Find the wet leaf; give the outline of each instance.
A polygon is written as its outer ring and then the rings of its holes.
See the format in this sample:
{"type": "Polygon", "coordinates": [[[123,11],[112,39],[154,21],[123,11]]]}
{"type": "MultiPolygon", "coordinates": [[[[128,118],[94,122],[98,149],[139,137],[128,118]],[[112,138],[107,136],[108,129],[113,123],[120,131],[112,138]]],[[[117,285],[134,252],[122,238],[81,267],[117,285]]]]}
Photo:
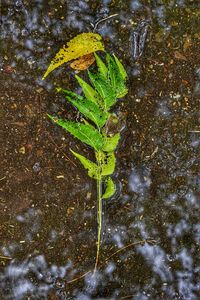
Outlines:
{"type": "Polygon", "coordinates": [[[98,105],[88,99],[85,98],[77,94],[67,90],[63,90],[66,95],[67,100],[73,104],[83,115],[95,123],[100,128],[104,126],[109,116],[108,112],[105,112],[101,110],[98,105]]]}
{"type": "Polygon", "coordinates": [[[116,161],[115,155],[114,152],[109,152],[105,154],[104,155],[104,156],[102,160],[102,168],[101,172],[102,176],[105,176],[113,174],[115,169],[116,161]]]}
{"type": "Polygon", "coordinates": [[[96,153],[96,157],[97,161],[99,161],[101,165],[101,175],[104,176],[110,175],[114,173],[116,162],[116,160],[114,152],[111,152],[105,153],[101,151],[100,151],[96,153]]]}
{"type": "Polygon", "coordinates": [[[115,193],[116,189],[115,185],[112,179],[110,178],[112,177],[108,177],[105,181],[105,184],[106,188],[104,193],[102,197],[102,199],[110,198],[115,193]]]}
{"type": "Polygon", "coordinates": [[[57,124],[62,127],[74,136],[83,142],[97,150],[101,149],[103,145],[103,138],[101,134],[101,133],[92,126],[88,124],[87,125],[82,123],[71,121],[59,119],[55,119],[55,118],[49,115],[48,115],[50,119],[54,121],[57,124]]]}
{"type": "Polygon", "coordinates": [[[125,80],[128,76],[126,71],[119,59],[114,55],[116,54],[113,54],[113,56],[117,65],[123,80],[125,80]]]}
{"type": "Polygon", "coordinates": [[[101,50],[104,51],[104,46],[102,42],[102,38],[99,34],[91,33],[81,33],[68,42],[66,46],[59,50],[55,57],[51,62],[50,65],[45,73],[43,77],[43,79],[51,72],[58,67],[65,63],[74,59],[76,59],[88,54],[101,50]]]}
{"type": "Polygon", "coordinates": [[[77,76],[75,76],[81,87],[86,98],[92,101],[101,107],[103,106],[102,100],[98,93],[90,86],[92,85],[90,85],[80,77],[76,75],[77,76]]]}
{"type": "Polygon", "coordinates": [[[70,67],[73,69],[81,71],[84,70],[88,69],[95,61],[95,58],[93,54],[94,53],[90,53],[90,54],[85,55],[74,61],[70,64],[70,67]]]}
{"type": "Polygon", "coordinates": [[[106,66],[99,56],[96,54],[94,54],[95,56],[96,61],[99,73],[104,79],[107,79],[108,71],[107,67],[106,66]]]}
{"type": "Polygon", "coordinates": [[[104,145],[102,149],[102,150],[106,152],[110,152],[115,150],[118,144],[120,138],[120,134],[118,133],[113,136],[111,137],[105,137],[105,140],[104,145]]]}
{"type": "Polygon", "coordinates": [[[109,83],[108,81],[98,74],[94,74],[88,71],[89,77],[91,82],[103,100],[105,109],[108,110],[116,101],[116,95],[109,83]]]}
{"type": "Polygon", "coordinates": [[[74,156],[78,158],[81,163],[88,172],[89,177],[97,179],[98,177],[98,166],[96,164],[85,157],[76,152],[71,149],[70,150],[73,154],[74,156]]]}
{"type": "Polygon", "coordinates": [[[125,84],[124,75],[122,75],[119,68],[117,63],[116,63],[115,59],[108,54],[107,53],[106,57],[108,65],[109,75],[111,85],[116,94],[117,99],[118,98],[121,98],[125,96],[126,95],[128,91],[126,86],[125,84]]]}

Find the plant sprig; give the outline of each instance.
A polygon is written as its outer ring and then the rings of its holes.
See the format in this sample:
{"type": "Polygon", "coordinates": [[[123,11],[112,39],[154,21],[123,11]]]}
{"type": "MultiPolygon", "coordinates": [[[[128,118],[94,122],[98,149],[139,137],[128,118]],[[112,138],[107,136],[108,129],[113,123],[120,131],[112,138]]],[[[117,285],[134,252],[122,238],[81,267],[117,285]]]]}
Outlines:
{"type": "Polygon", "coordinates": [[[58,119],[50,115],[49,116],[56,124],[62,127],[82,142],[92,147],[95,152],[96,161],[94,162],[90,160],[86,157],[70,149],[71,153],[76,157],[87,171],[89,176],[97,181],[97,216],[98,228],[97,249],[95,267],[96,271],[99,259],[101,238],[102,224],[102,200],[113,196],[116,190],[115,184],[111,176],[114,173],[116,164],[115,150],[119,142],[120,136],[120,132],[108,135],[106,128],[108,122],[112,120],[114,115],[115,122],[119,122],[117,116],[110,112],[111,110],[116,103],[118,98],[124,97],[128,91],[126,84],[127,74],[123,66],[116,56],[106,53],[106,65],[103,61],[96,53],[95,57],[98,70],[96,73],[88,71],[88,75],[92,86],[85,81],[80,76],[75,76],[82,89],[84,96],[79,95],[71,91],[64,89],[60,89],[65,95],[67,101],[73,104],[84,117],[84,122],[80,122],[68,120],[58,119]]]}

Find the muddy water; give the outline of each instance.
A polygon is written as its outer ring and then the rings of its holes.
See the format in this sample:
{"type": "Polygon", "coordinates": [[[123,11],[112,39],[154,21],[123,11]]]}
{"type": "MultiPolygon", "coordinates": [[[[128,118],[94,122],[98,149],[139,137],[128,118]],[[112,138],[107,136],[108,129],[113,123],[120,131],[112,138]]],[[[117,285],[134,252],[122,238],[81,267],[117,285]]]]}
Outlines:
{"type": "Polygon", "coordinates": [[[198,22],[199,18],[198,0],[124,1],[18,1],[0,0],[1,47],[0,51],[1,147],[1,161],[0,182],[1,186],[0,251],[0,299],[51,299],[132,299],[136,300],[159,299],[177,299],[192,300],[199,299],[200,287],[200,232],[199,215],[200,211],[199,188],[200,183],[198,154],[200,137],[199,114],[200,79],[198,22]],[[46,113],[62,114],[67,118],[75,118],[75,112],[71,106],[67,106],[62,96],[55,93],[54,88],[56,84],[73,89],[77,88],[73,71],[66,65],[55,71],[43,82],[41,78],[54,54],[65,42],[79,33],[93,30],[93,25],[99,20],[113,14],[119,15],[98,25],[95,31],[103,36],[108,50],[117,54],[123,61],[129,75],[129,95],[115,108],[126,115],[126,125],[117,154],[117,169],[114,177],[118,188],[117,194],[111,199],[104,202],[103,236],[99,269],[96,275],[92,274],[95,260],[97,228],[96,221],[96,184],[86,176],[85,172],[70,154],[69,147],[92,156],[92,152],[46,119],[46,113]],[[134,52],[134,39],[136,35],[143,50],[134,52]],[[143,23],[148,24],[144,31],[143,23]]]}

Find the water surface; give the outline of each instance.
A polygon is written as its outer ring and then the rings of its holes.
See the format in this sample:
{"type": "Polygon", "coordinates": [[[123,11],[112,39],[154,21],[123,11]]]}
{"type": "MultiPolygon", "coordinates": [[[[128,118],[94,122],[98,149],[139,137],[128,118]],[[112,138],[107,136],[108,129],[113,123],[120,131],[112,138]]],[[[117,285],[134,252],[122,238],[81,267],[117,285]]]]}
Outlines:
{"type": "Polygon", "coordinates": [[[0,85],[2,142],[0,182],[1,186],[0,255],[0,299],[48,299],[52,300],[75,299],[123,299],[146,300],[175,299],[194,300],[199,299],[200,285],[200,268],[199,257],[200,245],[199,156],[199,101],[200,89],[199,34],[198,28],[199,12],[198,1],[175,0],[145,1],[113,1],[109,0],[95,1],[7,1],[0,1],[1,46],[0,51],[0,85]],[[98,25],[96,31],[103,36],[108,51],[115,52],[125,65],[129,76],[129,94],[117,105],[116,110],[121,111],[126,115],[126,124],[117,153],[117,169],[114,176],[118,191],[113,198],[104,202],[103,235],[99,271],[93,276],[96,251],[97,228],[96,221],[96,183],[88,178],[79,163],[70,155],[69,147],[91,157],[93,152],[50,122],[45,113],[60,114],[68,118],[74,118],[76,113],[63,97],[55,92],[54,86],[59,85],[67,88],[78,89],[73,70],[66,65],[53,72],[45,81],[40,80],[52,57],[67,41],[79,33],[91,31],[96,21],[114,14],[119,15],[98,25]],[[148,29],[143,51],[139,58],[133,55],[133,36],[141,22],[148,22],[148,29]]]}

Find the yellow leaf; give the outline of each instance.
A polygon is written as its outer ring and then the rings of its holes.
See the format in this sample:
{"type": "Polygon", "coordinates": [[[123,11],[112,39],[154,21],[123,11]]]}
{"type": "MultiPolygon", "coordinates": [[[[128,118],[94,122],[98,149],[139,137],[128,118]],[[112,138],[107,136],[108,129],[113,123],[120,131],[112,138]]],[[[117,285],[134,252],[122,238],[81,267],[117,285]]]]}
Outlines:
{"type": "Polygon", "coordinates": [[[80,57],[100,50],[104,51],[104,46],[102,42],[102,38],[99,34],[93,33],[83,33],[78,35],[68,42],[66,46],[59,50],[55,57],[51,62],[50,65],[45,73],[43,77],[43,79],[51,72],[55,69],[60,66],[64,63],[80,57]]]}

